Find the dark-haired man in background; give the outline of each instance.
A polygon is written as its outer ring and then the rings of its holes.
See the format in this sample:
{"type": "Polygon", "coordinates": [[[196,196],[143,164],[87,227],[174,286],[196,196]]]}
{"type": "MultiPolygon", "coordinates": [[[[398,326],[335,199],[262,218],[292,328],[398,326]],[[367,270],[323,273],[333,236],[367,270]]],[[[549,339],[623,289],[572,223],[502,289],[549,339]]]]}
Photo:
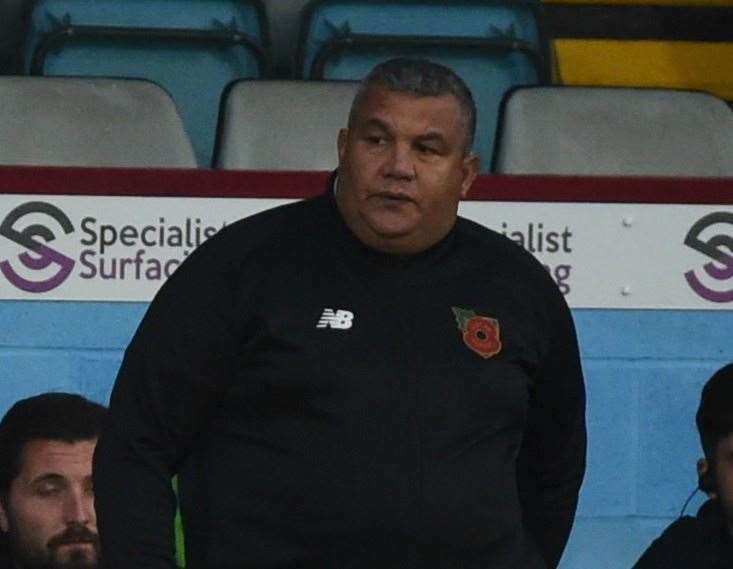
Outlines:
{"type": "Polygon", "coordinates": [[[111,419],[95,454],[95,487],[104,557],[109,569],[168,569],[173,567],[171,475],[178,474],[189,569],[543,569],[557,565],[573,520],[585,456],[584,391],[573,324],[564,299],[542,266],[528,253],[499,234],[457,216],[458,205],[478,173],[478,159],[471,151],[477,115],[471,92],[452,70],[426,61],[398,59],[378,65],[365,80],[352,106],[348,126],[338,136],[339,168],[323,196],[271,210],[229,226],[199,248],[161,289],[127,351],[111,400],[111,419]]]}
{"type": "Polygon", "coordinates": [[[635,565],[635,569],[730,569],[733,565],[733,364],[729,364],[716,372],[704,386],[696,419],[697,426],[705,457],[699,460],[697,466],[700,489],[711,497],[700,509],[696,517],[686,516],[679,519],[669,526],[659,538],[655,540],[635,565]]]}
{"type": "Polygon", "coordinates": [[[91,471],[93,451],[106,411],[104,407],[73,394],[49,393],[28,398],[15,403],[0,422],[0,528],[3,532],[0,556],[0,569],[94,569],[98,566],[100,550],[97,532],[91,471]]]}

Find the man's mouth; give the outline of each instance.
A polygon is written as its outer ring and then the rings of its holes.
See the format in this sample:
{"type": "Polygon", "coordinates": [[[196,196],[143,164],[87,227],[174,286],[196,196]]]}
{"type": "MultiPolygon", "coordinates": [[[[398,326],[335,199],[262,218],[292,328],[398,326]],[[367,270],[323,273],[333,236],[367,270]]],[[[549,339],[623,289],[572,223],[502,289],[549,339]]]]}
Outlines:
{"type": "Polygon", "coordinates": [[[383,200],[397,203],[402,202],[411,202],[415,201],[407,194],[398,192],[378,192],[369,197],[377,198],[383,200]]]}
{"type": "Polygon", "coordinates": [[[51,549],[67,546],[86,546],[97,547],[99,541],[97,535],[85,527],[73,527],[52,538],[48,543],[48,547],[51,549]]]}

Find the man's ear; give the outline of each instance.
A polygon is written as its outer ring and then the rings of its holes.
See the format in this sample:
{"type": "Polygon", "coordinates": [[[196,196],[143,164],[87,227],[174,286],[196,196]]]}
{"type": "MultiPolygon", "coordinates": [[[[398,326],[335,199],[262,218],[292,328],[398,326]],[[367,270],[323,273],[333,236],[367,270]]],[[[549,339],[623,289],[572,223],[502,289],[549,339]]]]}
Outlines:
{"type": "Polygon", "coordinates": [[[345,158],[346,149],[348,133],[348,129],[341,129],[338,134],[337,141],[337,148],[339,163],[343,162],[345,158]]]}
{"type": "Polygon", "coordinates": [[[706,472],[708,472],[709,467],[708,462],[705,458],[699,458],[696,464],[696,468],[698,476],[699,477],[703,476],[706,472]]]}
{"type": "Polygon", "coordinates": [[[5,507],[0,499],[0,529],[3,533],[7,533],[9,531],[9,527],[8,518],[5,507]]]}
{"type": "Polygon", "coordinates": [[[697,471],[699,483],[698,484],[699,489],[707,494],[711,499],[717,499],[718,495],[715,486],[714,475],[706,458],[700,458],[697,462],[697,471]]]}
{"type": "Polygon", "coordinates": [[[464,157],[462,166],[463,174],[463,179],[461,185],[461,198],[465,198],[468,192],[479,173],[480,163],[480,158],[472,153],[464,157]]]}

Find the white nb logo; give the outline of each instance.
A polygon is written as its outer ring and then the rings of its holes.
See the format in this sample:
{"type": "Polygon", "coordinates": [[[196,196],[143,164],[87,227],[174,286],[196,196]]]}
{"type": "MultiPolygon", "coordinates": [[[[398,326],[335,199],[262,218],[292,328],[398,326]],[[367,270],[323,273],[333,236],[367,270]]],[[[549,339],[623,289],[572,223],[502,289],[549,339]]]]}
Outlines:
{"type": "Polygon", "coordinates": [[[341,329],[343,330],[351,328],[354,315],[352,312],[345,310],[339,310],[335,311],[329,308],[325,308],[317,324],[316,328],[325,328],[329,327],[333,329],[341,329]]]}

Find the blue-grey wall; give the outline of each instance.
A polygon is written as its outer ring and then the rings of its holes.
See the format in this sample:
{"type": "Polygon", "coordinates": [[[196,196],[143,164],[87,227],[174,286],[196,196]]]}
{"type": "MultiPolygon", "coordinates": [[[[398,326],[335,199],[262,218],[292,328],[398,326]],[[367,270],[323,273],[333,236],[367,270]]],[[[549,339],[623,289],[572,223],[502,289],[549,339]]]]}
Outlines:
{"type": "MultiPolygon", "coordinates": [[[[597,569],[629,567],[648,542],[677,515],[696,483],[695,461],[701,454],[693,420],[702,384],[718,368],[733,360],[733,311],[681,311],[575,310],[588,392],[589,461],[577,522],[562,565],[563,569],[597,569]]],[[[147,307],[141,303],[5,302],[0,302],[0,413],[4,413],[14,400],[47,390],[77,391],[99,402],[106,402],[125,348],[147,307]]],[[[702,499],[697,497],[687,510],[692,513],[702,499]]]]}
{"type": "MultiPolygon", "coordinates": [[[[562,567],[566,569],[605,569],[630,567],[649,542],[677,516],[697,484],[696,461],[702,455],[694,420],[702,386],[714,371],[733,360],[733,311],[574,310],[580,340],[588,395],[587,417],[589,436],[588,468],[581,496],[579,514],[562,567]]],[[[698,492],[685,512],[692,515],[704,499],[698,492]]]]}

